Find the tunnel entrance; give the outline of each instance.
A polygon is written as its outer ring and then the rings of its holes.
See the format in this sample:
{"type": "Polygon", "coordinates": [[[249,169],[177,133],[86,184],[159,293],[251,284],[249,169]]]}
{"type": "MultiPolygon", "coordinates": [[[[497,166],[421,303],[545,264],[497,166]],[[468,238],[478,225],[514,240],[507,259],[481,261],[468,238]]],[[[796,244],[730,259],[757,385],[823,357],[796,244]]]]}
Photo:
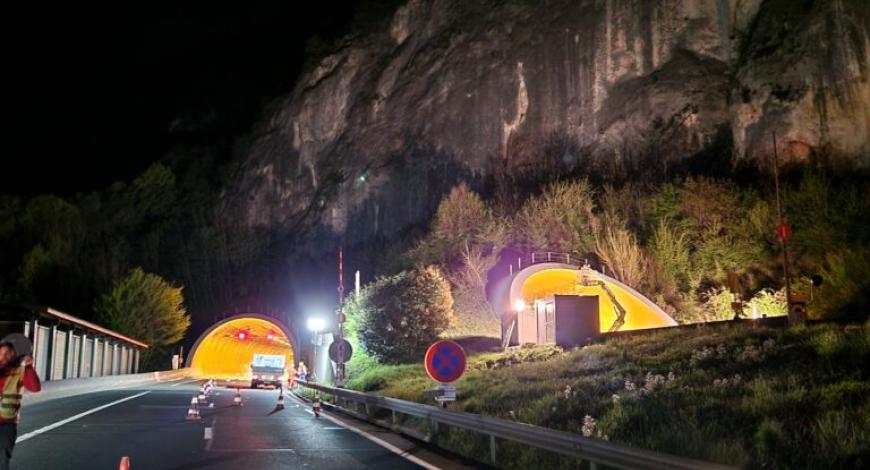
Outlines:
{"type": "Polygon", "coordinates": [[[288,327],[276,319],[257,314],[244,314],[233,316],[213,325],[201,335],[194,344],[187,358],[186,365],[191,368],[194,375],[199,378],[249,380],[251,376],[250,366],[255,354],[284,355],[287,369],[294,365],[295,337],[288,327]]]}

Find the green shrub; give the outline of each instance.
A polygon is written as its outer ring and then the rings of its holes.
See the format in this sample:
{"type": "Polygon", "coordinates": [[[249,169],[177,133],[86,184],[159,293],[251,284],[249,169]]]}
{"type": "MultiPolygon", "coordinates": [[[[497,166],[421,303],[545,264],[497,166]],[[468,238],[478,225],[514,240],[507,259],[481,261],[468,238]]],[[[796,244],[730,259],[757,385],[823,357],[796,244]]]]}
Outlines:
{"type": "Polygon", "coordinates": [[[363,308],[361,317],[357,320],[356,333],[364,350],[379,360],[386,363],[417,362],[430,344],[454,322],[453,300],[449,285],[439,268],[431,266],[416,269],[376,281],[365,298],[367,305],[363,308]]]}

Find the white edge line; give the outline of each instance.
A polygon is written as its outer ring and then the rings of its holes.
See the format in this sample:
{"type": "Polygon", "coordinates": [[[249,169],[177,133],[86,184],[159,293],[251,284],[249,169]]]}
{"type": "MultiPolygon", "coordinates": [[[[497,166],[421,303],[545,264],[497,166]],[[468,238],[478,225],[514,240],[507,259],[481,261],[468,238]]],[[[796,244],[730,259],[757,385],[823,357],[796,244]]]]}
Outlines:
{"type": "MultiPolygon", "coordinates": [[[[420,466],[429,470],[441,470],[441,468],[436,466],[417,457],[377,437],[369,434],[347,423],[341,421],[330,416],[321,411],[322,416],[336,424],[345,428],[377,444],[398,455],[420,466]]],[[[297,396],[291,395],[296,401],[301,401],[297,396]]],[[[310,411],[305,407],[306,411],[310,411]]]]}
{"type": "Polygon", "coordinates": [[[19,443],[61,426],[79,419],[86,416],[123,402],[137,398],[150,393],[150,391],[146,391],[123,398],[78,414],[44,427],[20,436],[16,439],[15,443],[19,443]]]}
{"type": "Polygon", "coordinates": [[[211,451],[212,446],[215,438],[215,432],[216,428],[217,416],[215,416],[212,421],[211,426],[211,438],[207,440],[205,447],[206,452],[207,451],[211,451]]]}

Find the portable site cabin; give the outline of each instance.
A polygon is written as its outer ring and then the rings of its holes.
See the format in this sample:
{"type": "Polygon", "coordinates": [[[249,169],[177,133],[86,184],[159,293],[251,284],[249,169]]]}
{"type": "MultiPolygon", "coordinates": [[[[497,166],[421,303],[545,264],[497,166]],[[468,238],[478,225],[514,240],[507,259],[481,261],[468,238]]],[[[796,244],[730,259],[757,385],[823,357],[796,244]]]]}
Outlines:
{"type": "Polygon", "coordinates": [[[553,295],[535,301],[534,308],[525,309],[517,317],[517,337],[519,344],[553,344],[561,346],[574,346],[584,344],[600,335],[599,316],[599,300],[597,296],[553,295]]]}

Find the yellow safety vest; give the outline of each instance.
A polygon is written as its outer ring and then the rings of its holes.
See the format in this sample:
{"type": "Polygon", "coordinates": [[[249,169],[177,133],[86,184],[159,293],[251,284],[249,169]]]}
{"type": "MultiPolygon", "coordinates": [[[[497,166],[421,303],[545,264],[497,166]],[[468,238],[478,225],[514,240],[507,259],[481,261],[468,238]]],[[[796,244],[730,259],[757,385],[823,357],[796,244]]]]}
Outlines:
{"type": "Polygon", "coordinates": [[[23,378],[24,367],[19,367],[8,375],[0,397],[0,418],[7,420],[17,420],[19,410],[21,406],[22,395],[21,392],[21,385],[23,378]]]}

